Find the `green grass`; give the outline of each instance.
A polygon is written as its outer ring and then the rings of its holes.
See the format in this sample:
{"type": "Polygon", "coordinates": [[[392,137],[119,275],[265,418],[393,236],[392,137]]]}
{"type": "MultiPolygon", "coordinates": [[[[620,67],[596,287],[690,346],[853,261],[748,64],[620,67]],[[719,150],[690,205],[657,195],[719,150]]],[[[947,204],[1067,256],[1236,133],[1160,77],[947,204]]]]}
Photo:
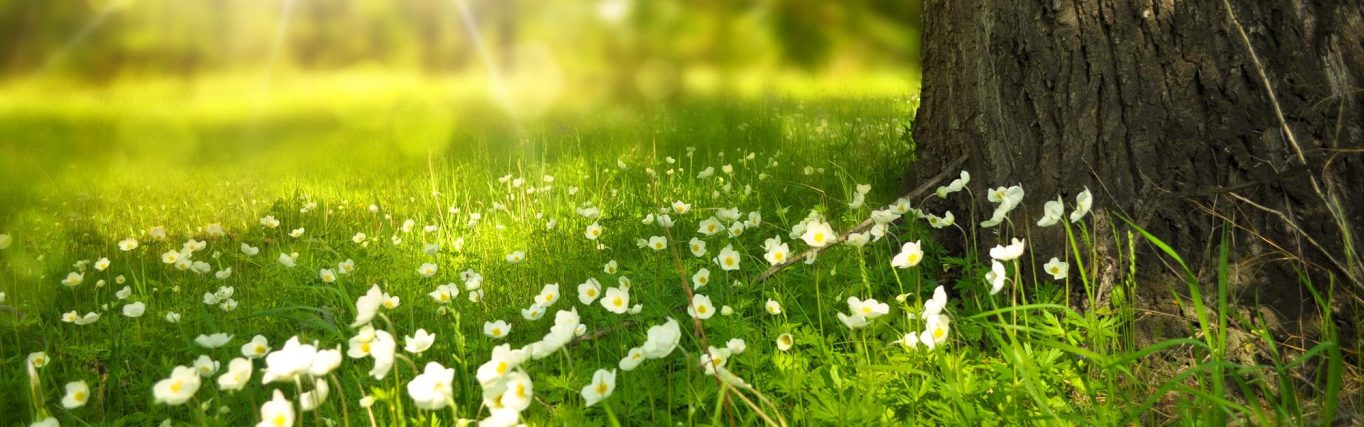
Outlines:
{"type": "MultiPolygon", "coordinates": [[[[1226,359],[1226,332],[1230,319],[1224,268],[1209,289],[1188,272],[1196,313],[1206,313],[1199,290],[1216,289],[1215,318],[1199,318],[1197,334],[1138,349],[1132,336],[1136,268],[1135,247],[1149,243],[1180,259],[1155,237],[1133,227],[1109,236],[1093,236],[1085,222],[1038,229],[1020,209],[1000,236],[1065,235],[1067,253],[1033,253],[1006,264],[1012,281],[997,296],[988,294],[989,250],[969,243],[982,213],[957,212],[959,227],[937,232],[918,219],[894,223],[886,238],[860,247],[838,246],[761,282],[764,240],[778,235],[797,253],[807,246],[787,234],[814,209],[841,232],[897,198],[913,147],[904,132],[915,103],[903,96],[687,98],[670,104],[596,105],[576,102],[534,117],[510,117],[466,92],[460,83],[326,81],[281,83],[282,92],[267,102],[234,90],[184,92],[169,82],[49,96],[42,85],[14,86],[0,102],[0,229],[13,235],[14,245],[0,252],[0,291],[6,292],[0,322],[0,425],[25,424],[49,413],[68,425],[157,424],[250,425],[276,388],[296,403],[297,387],[286,383],[260,384],[260,359],[250,385],[238,392],[219,392],[212,376],[186,406],[153,404],[153,384],[204,354],[225,366],[254,334],[265,335],[276,350],[293,335],[327,349],[348,343],[357,298],[375,283],[402,301],[374,323],[399,339],[422,328],[438,336],[430,350],[401,358],[382,382],[368,377],[371,360],[347,358],[330,378],[332,391],[320,410],[299,415],[301,424],[441,425],[488,416],[474,372],[497,344],[526,345],[546,335],[557,311],[575,307],[593,338],[522,366],[534,382],[534,403],[520,415],[527,423],[576,425],[757,424],[770,420],[796,425],[959,424],[1306,423],[1329,423],[1341,385],[1341,352],[1329,324],[1322,344],[1290,359],[1281,347],[1265,365],[1241,365],[1226,359]],[[726,367],[754,389],[723,388],[699,368],[703,347],[686,309],[685,280],[703,266],[712,272],[710,285],[695,291],[734,311],[701,322],[711,347],[739,337],[748,345],[726,367]],[[643,344],[646,328],[678,318],[683,337],[678,352],[617,374],[616,390],[602,403],[586,408],[579,392],[598,368],[613,369],[630,348],[643,344]],[[1094,246],[1111,238],[1127,271],[1108,308],[1079,312],[1068,296],[1093,296],[1094,246]],[[901,346],[904,334],[925,328],[915,315],[939,284],[949,290],[950,339],[934,350],[901,346]],[[431,360],[454,369],[453,410],[416,410],[405,386],[431,360]],[[702,220],[728,207],[761,214],[761,224],[736,237],[709,236],[707,257],[693,257],[685,246],[702,220]],[[614,287],[619,277],[628,277],[641,313],[619,315],[577,302],[576,286],[591,277],[614,287]],[[485,277],[481,304],[460,296],[445,310],[426,294],[468,268],[485,277]],[[234,273],[226,280],[174,269],[159,258],[191,238],[208,242],[193,258],[234,273]],[[836,317],[850,295],[890,303],[891,311],[862,329],[848,330],[836,317]],[[520,316],[542,285],[560,283],[562,298],[535,322],[520,316]],[[1320,393],[1301,394],[1289,371],[1306,364],[1326,368],[1320,393]],[[640,220],[679,199],[693,206],[669,231],[640,220]],[[902,271],[889,265],[901,242],[923,240],[925,261],[902,271]],[[64,384],[87,381],[93,393],[84,408],[62,409],[64,384]],[[230,312],[202,303],[202,294],[232,285],[238,306],[230,312]],[[726,273],[708,259],[729,243],[742,254],[742,269],[726,273]],[[1053,256],[1070,261],[1070,276],[1058,282],[1035,268],[1053,256]],[[328,285],[319,278],[319,270],[353,259],[357,270],[328,285]],[[513,324],[511,335],[498,341],[482,334],[483,322],[494,318],[513,324]],[[214,331],[234,335],[226,347],[204,350],[192,339],[214,331]],[[81,327],[60,320],[70,310],[103,312],[101,320],[81,327]],[[30,387],[25,358],[37,350],[51,356],[30,387]],[[670,234],[674,252],[638,248],[635,240],[670,234]],[[1163,357],[1191,352],[1196,365],[1174,372],[1163,357]],[[871,184],[865,208],[849,207],[856,184],[871,184]],[[148,305],[144,317],[124,318],[120,307],[135,300],[148,305]],[[952,253],[930,237],[965,241],[965,253],[952,253]],[[59,283],[68,273],[84,269],[85,280],[73,289],[59,283]],[[602,210],[597,221],[574,213],[586,202],[602,210]],[[594,220],[606,230],[596,242],[582,236],[594,220]],[[440,266],[435,277],[422,278],[416,270],[427,261],[440,266]],[[115,297],[120,275],[133,292],[126,301],[115,297]],[[297,251],[297,267],[285,268],[275,258],[297,251]],[[115,244],[130,236],[142,246],[124,253],[115,244]],[[223,224],[227,236],[206,237],[204,226],[223,224]],[[781,352],[775,339],[792,333],[795,347],[781,352]],[[152,226],[166,227],[166,242],[147,236],[152,226]],[[779,316],[763,311],[768,299],[782,303],[779,316]],[[237,249],[243,242],[262,249],[252,258],[237,249]],[[511,265],[504,256],[524,250],[526,261],[511,265]],[[269,214],[282,224],[273,230],[258,223],[269,214]],[[103,257],[112,261],[106,272],[88,264],[103,257]],[[614,259],[620,271],[608,275],[602,266],[614,259]],[[368,410],[358,403],[363,395],[377,399],[368,410]],[[712,178],[696,178],[707,166],[717,169],[712,178]],[[182,315],[179,324],[162,319],[170,311],[182,315]],[[422,253],[427,243],[440,245],[436,255],[422,253]],[[497,178],[525,178],[521,188],[497,178]]],[[[956,197],[982,197],[988,183],[974,182],[956,197]]]]}

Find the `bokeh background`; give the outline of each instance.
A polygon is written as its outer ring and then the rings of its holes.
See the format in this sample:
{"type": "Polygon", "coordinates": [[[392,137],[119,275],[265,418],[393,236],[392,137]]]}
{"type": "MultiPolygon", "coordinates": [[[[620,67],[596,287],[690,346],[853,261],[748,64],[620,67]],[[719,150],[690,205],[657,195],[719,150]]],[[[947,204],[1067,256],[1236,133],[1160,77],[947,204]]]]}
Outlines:
{"type": "MultiPolygon", "coordinates": [[[[804,147],[813,159],[880,147],[898,151],[897,136],[911,116],[917,84],[919,2],[897,0],[80,0],[0,0],[0,228],[17,232],[94,221],[91,227],[189,223],[219,216],[225,203],[265,203],[296,192],[331,194],[363,201],[377,190],[457,177],[475,182],[515,170],[530,174],[543,165],[618,158],[644,160],[689,146],[717,152],[737,146],[773,152],[804,147]]],[[[885,175],[900,176],[899,160],[886,160],[885,175]]]]}

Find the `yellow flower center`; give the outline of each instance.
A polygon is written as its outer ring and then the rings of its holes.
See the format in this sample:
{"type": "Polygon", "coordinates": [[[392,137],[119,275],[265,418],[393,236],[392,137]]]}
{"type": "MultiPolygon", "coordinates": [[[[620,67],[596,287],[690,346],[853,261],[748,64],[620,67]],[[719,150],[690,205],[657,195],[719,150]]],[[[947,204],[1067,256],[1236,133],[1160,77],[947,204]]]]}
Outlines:
{"type": "Polygon", "coordinates": [[[501,336],[502,334],[502,329],[500,328],[493,328],[491,332],[493,336],[501,336]]]}
{"type": "Polygon", "coordinates": [[[598,294],[597,293],[596,289],[590,288],[588,288],[585,292],[585,294],[589,297],[594,297],[598,294]]]}
{"type": "Polygon", "coordinates": [[[370,353],[370,344],[369,342],[365,342],[360,344],[360,351],[367,354],[370,353]]]}
{"type": "Polygon", "coordinates": [[[254,350],[256,354],[264,354],[266,351],[265,345],[257,344],[254,350]]]}
{"type": "Polygon", "coordinates": [[[726,266],[733,266],[735,262],[734,258],[730,257],[729,257],[725,259],[725,262],[726,266]]]}
{"type": "Polygon", "coordinates": [[[522,398],[526,398],[527,397],[526,390],[524,384],[517,384],[515,394],[518,397],[522,398]]]}
{"type": "Polygon", "coordinates": [[[615,297],[612,302],[613,305],[618,307],[623,305],[623,299],[619,297],[615,297]]]}
{"type": "Polygon", "coordinates": [[[784,252],[777,251],[779,252],[774,252],[773,257],[773,259],[779,262],[783,261],[785,256],[784,252]]]}
{"type": "Polygon", "coordinates": [[[171,391],[175,393],[179,393],[183,388],[183,382],[179,380],[176,380],[171,383],[170,387],[169,387],[171,391]]]}
{"type": "Polygon", "coordinates": [[[708,310],[707,306],[703,305],[699,305],[696,309],[697,312],[701,314],[705,314],[708,310]]]}
{"type": "Polygon", "coordinates": [[[77,401],[78,402],[84,402],[86,399],[86,393],[83,391],[76,391],[73,395],[73,400],[77,401]]]}
{"type": "Polygon", "coordinates": [[[945,333],[945,331],[941,328],[935,328],[933,332],[933,336],[935,339],[939,339],[944,337],[945,333]]]}
{"type": "Polygon", "coordinates": [[[823,242],[825,239],[825,234],[821,232],[817,232],[814,236],[814,241],[817,242],[823,242]]]}
{"type": "Polygon", "coordinates": [[[508,369],[508,364],[504,361],[498,363],[496,370],[498,374],[505,374],[508,369]]]}
{"type": "Polygon", "coordinates": [[[283,426],[287,425],[287,420],[284,414],[277,414],[272,421],[274,425],[279,426],[283,426]]]}
{"type": "Polygon", "coordinates": [[[608,388],[608,385],[604,382],[599,382],[596,387],[597,394],[602,395],[606,393],[608,388]]]}

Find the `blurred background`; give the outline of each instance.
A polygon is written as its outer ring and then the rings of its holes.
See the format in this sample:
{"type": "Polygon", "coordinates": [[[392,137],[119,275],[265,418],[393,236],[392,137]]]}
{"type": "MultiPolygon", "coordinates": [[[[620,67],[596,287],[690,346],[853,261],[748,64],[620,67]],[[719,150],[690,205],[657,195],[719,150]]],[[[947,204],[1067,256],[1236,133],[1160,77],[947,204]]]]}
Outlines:
{"type": "MultiPolygon", "coordinates": [[[[38,227],[39,222],[69,222],[95,217],[107,224],[167,223],[191,210],[212,217],[219,202],[276,198],[296,191],[352,192],[351,196],[461,173],[474,183],[494,172],[617,159],[651,161],[689,146],[716,153],[732,147],[845,158],[849,148],[897,150],[917,93],[919,1],[893,0],[0,0],[0,230],[38,227]]],[[[890,164],[883,172],[896,177],[903,168],[890,164]]]]}
{"type": "Polygon", "coordinates": [[[255,77],[258,91],[268,91],[268,82],[300,74],[403,74],[445,78],[458,76],[488,81],[500,102],[521,100],[518,107],[534,111],[563,97],[620,100],[666,100],[690,94],[751,93],[768,91],[845,90],[864,92],[905,87],[917,65],[919,2],[900,0],[403,0],[7,0],[0,3],[0,71],[7,80],[43,78],[84,85],[109,85],[131,80],[170,79],[185,84],[227,76],[255,77]]]}

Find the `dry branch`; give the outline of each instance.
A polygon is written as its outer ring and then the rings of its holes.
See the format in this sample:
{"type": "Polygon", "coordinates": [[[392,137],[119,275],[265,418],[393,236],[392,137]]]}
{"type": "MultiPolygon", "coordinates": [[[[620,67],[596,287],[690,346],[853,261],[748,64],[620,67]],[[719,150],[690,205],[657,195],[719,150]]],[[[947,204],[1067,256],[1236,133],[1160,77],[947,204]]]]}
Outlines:
{"type": "MultiPolygon", "coordinates": [[[[823,247],[808,249],[782,263],[773,266],[758,276],[754,283],[761,283],[777,272],[806,258],[816,255],[822,251],[845,241],[850,234],[862,232],[870,228],[875,223],[869,218],[843,233],[836,239],[823,247]]],[[[935,188],[938,184],[949,176],[959,171],[962,166],[968,158],[968,154],[963,154],[943,168],[940,172],[901,197],[913,199],[920,197],[931,189],[935,188]]]]}

